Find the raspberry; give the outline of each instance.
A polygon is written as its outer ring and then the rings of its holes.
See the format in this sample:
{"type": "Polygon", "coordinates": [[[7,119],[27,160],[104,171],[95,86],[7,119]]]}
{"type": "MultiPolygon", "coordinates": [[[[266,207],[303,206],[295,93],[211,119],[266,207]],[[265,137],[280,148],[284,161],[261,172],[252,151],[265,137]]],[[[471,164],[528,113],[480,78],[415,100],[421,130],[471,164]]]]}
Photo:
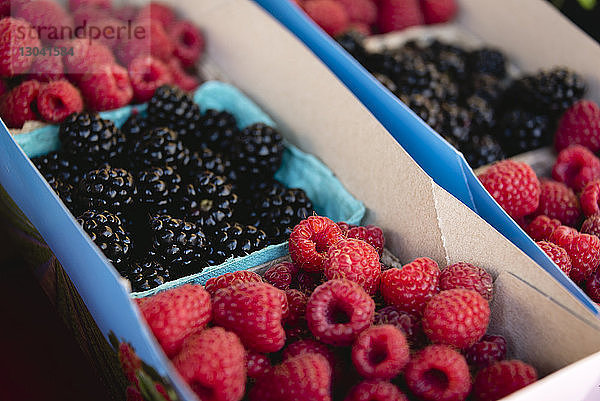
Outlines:
{"type": "Polygon", "coordinates": [[[289,308],[289,314],[286,320],[286,325],[293,325],[298,323],[305,318],[306,311],[306,306],[308,301],[308,297],[303,293],[297,290],[291,289],[286,289],[285,292],[289,308]]]}
{"type": "Polygon", "coordinates": [[[303,354],[318,354],[324,356],[332,369],[336,366],[336,358],[330,348],[326,345],[310,339],[304,339],[295,342],[287,346],[283,351],[283,361],[303,354]]]}
{"type": "Polygon", "coordinates": [[[333,0],[309,0],[304,3],[304,8],[309,17],[315,21],[326,33],[332,36],[336,36],[346,30],[350,22],[347,12],[341,4],[333,0]]]}
{"type": "Polygon", "coordinates": [[[448,22],[454,17],[457,11],[458,7],[455,0],[422,0],[421,5],[426,25],[427,24],[434,24],[448,22]]]}
{"type": "Polygon", "coordinates": [[[443,345],[431,345],[418,352],[411,360],[408,364],[405,371],[406,382],[410,390],[417,396],[427,400],[445,401],[458,400],[464,400],[469,392],[471,385],[471,381],[468,366],[464,357],[453,349],[443,345]]]}
{"type": "Polygon", "coordinates": [[[135,101],[141,103],[145,102],[151,99],[158,87],[172,83],[172,78],[170,69],[161,61],[150,56],[140,56],[132,61],[129,65],[128,70],[129,76],[133,90],[135,101]]]}
{"type": "Polygon", "coordinates": [[[289,244],[289,252],[293,262],[302,269],[311,272],[315,272],[323,270],[329,248],[344,237],[340,229],[333,221],[325,217],[319,216],[311,216],[297,224],[290,235],[289,244]]]}
{"type": "Polygon", "coordinates": [[[145,401],[140,392],[136,386],[131,386],[131,385],[126,388],[126,401],[145,401]]]}
{"type": "Polygon", "coordinates": [[[459,262],[446,267],[440,274],[440,291],[458,288],[469,289],[477,292],[488,301],[492,299],[493,293],[493,281],[491,276],[482,268],[465,262],[459,262]]]}
{"type": "Polygon", "coordinates": [[[521,361],[515,360],[507,360],[498,362],[480,371],[476,376],[473,385],[473,393],[478,401],[493,401],[498,400],[536,381],[538,376],[535,368],[521,361]]]}
{"type": "Polygon", "coordinates": [[[588,182],[598,179],[600,179],[600,160],[591,151],[584,147],[579,145],[573,145],[561,151],[558,155],[552,171],[552,177],[556,180],[565,184],[576,191],[582,190],[588,182]]]}
{"type": "Polygon", "coordinates": [[[479,179],[485,188],[507,213],[515,219],[517,219],[532,213],[538,208],[540,195],[540,183],[534,171],[526,163],[509,160],[504,160],[493,165],[478,176],[479,179]]]}
{"type": "Polygon", "coordinates": [[[393,325],[398,329],[403,332],[409,342],[413,343],[417,342],[421,330],[420,327],[420,319],[414,315],[403,311],[399,311],[395,306],[388,306],[375,311],[374,325],[384,325],[389,324],[393,325]]]}
{"type": "Polygon", "coordinates": [[[323,273],[319,272],[312,272],[312,273],[301,270],[297,274],[293,281],[292,286],[305,294],[310,295],[314,290],[317,287],[321,284],[327,280],[323,273]]]}
{"type": "Polygon", "coordinates": [[[382,229],[378,227],[373,225],[368,225],[364,227],[359,226],[349,225],[344,222],[339,222],[335,224],[337,224],[340,228],[345,236],[349,238],[354,238],[362,240],[368,243],[374,247],[377,251],[380,256],[381,256],[385,244],[385,240],[382,229]]]}
{"type": "Polygon", "coordinates": [[[136,354],[132,347],[127,343],[119,343],[118,358],[122,369],[128,381],[132,384],[138,386],[138,379],[135,372],[143,366],[140,359],[136,354]]]}
{"type": "Polygon", "coordinates": [[[581,229],[581,233],[583,233],[593,235],[600,237],[600,213],[588,217],[584,222],[582,225],[581,229]]]}
{"type": "Polygon", "coordinates": [[[30,24],[25,20],[17,18],[8,17],[0,20],[0,77],[8,78],[20,74],[26,73],[30,69],[35,57],[21,56],[21,48],[38,48],[42,46],[36,32],[30,24]],[[23,39],[17,32],[29,32],[23,39]]]}
{"type": "Polygon", "coordinates": [[[217,291],[222,288],[226,288],[242,282],[263,282],[262,278],[257,274],[253,272],[249,271],[242,270],[224,274],[217,277],[210,278],[205,284],[205,288],[211,296],[214,296],[217,291]]]}
{"type": "Polygon", "coordinates": [[[105,64],[96,71],[92,73],[85,74],[81,80],[80,85],[80,89],[89,108],[96,111],[101,111],[114,109],[122,107],[128,104],[131,100],[133,96],[133,90],[128,75],[127,70],[116,64],[105,64]]]}
{"type": "Polygon", "coordinates": [[[91,4],[83,4],[73,11],[72,16],[76,27],[93,23],[97,26],[102,27],[109,25],[103,25],[97,24],[97,22],[112,17],[109,9],[100,8],[95,5],[91,4]]]}
{"type": "Polygon", "coordinates": [[[53,123],[60,123],[68,116],[73,113],[81,112],[83,109],[83,101],[79,90],[66,80],[53,81],[43,86],[40,91],[37,98],[37,104],[38,112],[45,121],[53,123]]]}
{"type": "Polygon", "coordinates": [[[561,226],[554,231],[550,238],[550,242],[554,243],[564,249],[570,257],[572,263],[572,267],[569,276],[575,283],[580,283],[586,280],[594,271],[598,266],[600,262],[600,239],[593,235],[579,233],[575,230],[565,226],[561,226]]]}
{"type": "Polygon", "coordinates": [[[359,333],[371,325],[374,315],[374,301],[359,284],[345,279],[337,279],[328,281],[316,288],[310,297],[307,304],[306,317],[310,331],[318,340],[331,345],[347,346],[352,343],[359,333]]]}
{"type": "Polygon", "coordinates": [[[343,401],[408,401],[408,398],[393,384],[389,382],[381,380],[367,380],[359,383],[351,389],[348,395],[343,401]]]}
{"type": "Polygon", "coordinates": [[[419,4],[419,0],[380,0],[379,4],[378,25],[381,32],[385,33],[404,29],[411,26],[422,25],[424,21],[422,12],[419,4]]]}
{"type": "MultiPolygon", "coordinates": [[[[600,180],[595,180],[587,183],[583,189],[580,195],[581,207],[586,217],[588,217],[597,213],[600,212],[599,202],[600,202],[599,196],[600,194],[600,180]]],[[[564,225],[570,225],[569,223],[564,225]]]]}
{"type": "Polygon", "coordinates": [[[65,71],[70,74],[70,78],[77,82],[82,78],[84,73],[94,73],[102,71],[102,67],[106,64],[113,64],[115,60],[114,56],[110,49],[104,45],[96,42],[89,43],[87,39],[74,39],[65,43],[65,47],[73,48],[73,53],[67,55],[63,58],[65,71]]]}
{"type": "Polygon", "coordinates": [[[64,65],[61,57],[38,57],[34,59],[29,71],[29,78],[44,82],[48,82],[63,79],[64,77],[64,65]]]}
{"type": "Polygon", "coordinates": [[[152,296],[139,305],[140,310],[148,324],[167,356],[172,357],[178,353],[185,339],[195,331],[201,329],[209,322],[211,315],[211,307],[210,296],[202,286],[188,284],[152,296]]]}
{"type": "Polygon", "coordinates": [[[436,262],[428,258],[419,258],[401,268],[403,269],[393,268],[385,271],[381,274],[380,285],[380,289],[385,302],[398,308],[399,310],[415,314],[420,316],[427,303],[435,294],[439,292],[439,268],[436,262]]]}
{"type": "Polygon", "coordinates": [[[30,22],[32,26],[36,28],[41,40],[45,43],[51,43],[57,40],[65,40],[69,37],[62,37],[64,29],[62,28],[67,27],[72,29],[74,25],[72,17],[68,13],[59,3],[47,0],[35,0],[27,3],[20,7],[14,16],[30,22]]]}
{"type": "Polygon", "coordinates": [[[72,12],[84,6],[92,6],[99,10],[106,9],[110,9],[112,6],[112,0],[69,0],[69,8],[72,12]]]}
{"type": "Polygon", "coordinates": [[[553,231],[561,225],[560,221],[556,219],[552,219],[547,216],[543,215],[539,215],[534,218],[527,226],[525,230],[534,241],[545,241],[549,239],[553,231]]]}
{"type": "Polygon", "coordinates": [[[160,22],[165,29],[171,26],[175,22],[176,18],[175,14],[172,8],[167,5],[163,3],[155,2],[151,2],[145,6],[141,9],[137,15],[137,19],[140,20],[149,18],[160,22]]]}
{"type": "Polygon", "coordinates": [[[424,332],[433,343],[449,345],[459,348],[469,347],[481,339],[486,332],[490,316],[490,308],[488,303],[478,292],[465,289],[452,289],[441,292],[433,297],[425,309],[422,322],[424,332]]]}
{"type": "Polygon", "coordinates": [[[187,74],[185,70],[182,67],[178,59],[174,58],[168,61],[168,66],[172,76],[173,84],[185,91],[191,91],[198,87],[200,83],[198,79],[193,76],[187,74]]]}
{"type": "Polygon", "coordinates": [[[243,397],[246,379],[245,365],[246,365],[244,348],[236,335],[219,327],[213,327],[192,336],[185,341],[182,351],[173,360],[173,364],[182,377],[190,386],[200,399],[216,401],[238,401],[243,397]]]}
{"type": "Polygon", "coordinates": [[[246,347],[258,352],[275,352],[282,348],[285,342],[285,332],[282,326],[282,322],[287,304],[284,293],[267,283],[249,282],[242,282],[228,287],[222,288],[213,295],[213,318],[214,324],[219,325],[234,332],[239,336],[246,347]]]}
{"type": "Polygon", "coordinates": [[[600,302],[600,269],[596,269],[596,270],[590,277],[586,282],[584,288],[587,295],[596,303],[600,302]]]}
{"type": "Polygon", "coordinates": [[[550,242],[543,241],[535,242],[554,262],[566,275],[569,275],[572,268],[572,263],[570,258],[568,254],[564,249],[557,245],[550,242]]]}
{"type": "Polygon", "coordinates": [[[410,358],[409,353],[409,348],[404,334],[393,325],[378,325],[369,328],[360,333],[352,347],[352,357],[353,363],[359,374],[365,378],[374,379],[390,379],[399,374],[408,362],[410,358]]]}
{"type": "Polygon", "coordinates": [[[341,240],[329,248],[324,268],[325,276],[330,280],[344,278],[355,282],[359,284],[372,296],[376,291],[379,283],[379,277],[381,273],[381,266],[378,253],[370,244],[358,239],[349,238],[341,240]]]}
{"type": "Polygon", "coordinates": [[[539,205],[534,215],[545,215],[553,219],[558,219],[562,224],[570,226],[575,226],[579,221],[581,217],[581,211],[578,199],[573,190],[562,183],[550,180],[541,180],[541,191],[539,205]]]}
{"type": "Polygon", "coordinates": [[[560,152],[571,145],[576,144],[584,146],[594,153],[600,151],[600,108],[595,102],[588,100],[580,100],[571,106],[563,115],[559,122],[555,137],[555,149],[560,152]]]}
{"type": "Polygon", "coordinates": [[[115,50],[118,59],[123,65],[127,66],[137,57],[149,55],[164,62],[168,62],[173,53],[173,43],[160,22],[150,19],[143,19],[137,21],[132,27],[133,31],[143,29],[146,34],[141,38],[131,37],[133,38],[124,38],[115,50]]]}
{"type": "Polygon", "coordinates": [[[0,104],[0,116],[8,127],[21,128],[25,122],[39,119],[36,112],[37,108],[37,99],[40,89],[40,83],[36,81],[30,80],[22,83],[14,88],[1,99],[0,104]]]}
{"type": "Polygon", "coordinates": [[[337,0],[345,9],[351,23],[362,23],[367,25],[371,25],[375,23],[377,19],[377,8],[374,3],[370,0],[337,0]]]}
{"type": "Polygon", "coordinates": [[[478,368],[483,368],[501,360],[505,359],[507,350],[506,340],[502,336],[490,335],[485,335],[483,338],[472,346],[465,350],[465,358],[469,364],[478,368]]]}
{"type": "Polygon", "coordinates": [[[200,57],[204,49],[205,44],[203,36],[197,27],[189,21],[178,21],[169,28],[168,33],[174,45],[174,54],[185,68],[193,66],[200,57]]]}
{"type": "Polygon", "coordinates": [[[246,370],[248,377],[255,379],[259,378],[271,368],[270,362],[268,358],[265,354],[255,352],[250,350],[251,351],[246,351],[246,370]]]}
{"type": "Polygon", "coordinates": [[[289,262],[282,262],[270,267],[264,274],[264,280],[279,289],[284,290],[288,290],[291,284],[293,277],[295,269],[293,263],[289,262]]]}

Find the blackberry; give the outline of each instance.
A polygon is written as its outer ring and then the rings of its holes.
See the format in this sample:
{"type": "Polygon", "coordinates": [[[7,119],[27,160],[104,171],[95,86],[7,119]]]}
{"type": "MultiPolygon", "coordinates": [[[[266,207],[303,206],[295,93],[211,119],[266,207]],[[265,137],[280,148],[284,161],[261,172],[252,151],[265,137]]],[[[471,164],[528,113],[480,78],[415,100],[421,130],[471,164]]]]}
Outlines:
{"type": "Polygon", "coordinates": [[[161,127],[150,130],[137,141],[133,146],[133,152],[132,156],[136,166],[141,169],[154,166],[168,166],[187,165],[190,160],[190,153],[188,149],[184,147],[178,136],[175,132],[168,128],[161,127]]]}
{"type": "Polygon", "coordinates": [[[204,148],[209,148],[215,151],[227,154],[232,152],[235,138],[239,135],[239,131],[235,117],[231,114],[225,111],[220,111],[209,109],[202,116],[199,123],[199,129],[194,131],[193,135],[186,136],[187,144],[192,150],[201,150],[204,148]]]}
{"type": "Polygon", "coordinates": [[[447,74],[455,80],[462,81],[467,80],[467,52],[459,47],[449,44],[434,40],[428,47],[426,50],[428,57],[436,66],[439,72],[447,74]]]}
{"type": "Polygon", "coordinates": [[[230,258],[244,256],[268,246],[266,234],[261,230],[253,226],[236,223],[225,223],[216,227],[211,233],[211,240],[208,247],[209,248],[208,265],[218,265],[230,258]]]}
{"type": "Polygon", "coordinates": [[[537,149],[550,144],[552,140],[552,126],[549,117],[545,115],[533,113],[525,110],[515,109],[505,113],[499,123],[496,136],[500,142],[504,151],[508,157],[531,150],[537,149]]]}
{"type": "Polygon", "coordinates": [[[152,128],[149,123],[148,120],[137,113],[131,115],[121,127],[121,132],[125,135],[130,151],[132,148],[132,144],[138,141],[152,128]]]}
{"type": "Polygon", "coordinates": [[[515,81],[510,89],[511,100],[523,105],[527,109],[535,112],[547,114],[561,114],[573,104],[582,98],[586,89],[585,84],[581,76],[566,68],[557,67],[547,71],[543,70],[533,75],[526,76],[515,81]]]}
{"type": "Polygon", "coordinates": [[[489,103],[492,107],[496,107],[502,99],[505,93],[505,85],[503,81],[494,76],[487,74],[478,74],[471,76],[468,86],[466,84],[466,90],[465,97],[474,96],[480,97],[489,103]]]}
{"type": "Polygon", "coordinates": [[[282,138],[279,132],[274,128],[261,123],[257,123],[247,127],[241,132],[236,141],[236,166],[241,178],[242,177],[257,179],[264,177],[272,177],[279,168],[281,164],[284,147],[282,138]]]}
{"type": "Polygon", "coordinates": [[[142,262],[134,262],[126,269],[120,272],[123,276],[129,280],[133,291],[136,292],[146,291],[159,286],[167,282],[171,279],[169,269],[165,267],[158,262],[154,261],[146,261],[142,262]]]}
{"type": "Polygon", "coordinates": [[[392,79],[390,78],[386,75],[378,73],[373,73],[374,77],[384,86],[391,92],[395,94],[397,94],[398,90],[398,88],[392,79]]]}
{"type": "Polygon", "coordinates": [[[183,140],[188,134],[192,134],[200,130],[201,113],[199,107],[194,101],[191,95],[187,93],[175,86],[163,85],[157,89],[148,104],[148,120],[152,127],[168,127],[180,135],[183,140]]]}
{"type": "Polygon", "coordinates": [[[442,117],[441,122],[438,126],[434,127],[438,133],[447,138],[452,138],[453,142],[457,142],[459,147],[470,140],[471,126],[471,115],[466,109],[453,103],[443,103],[441,109],[441,113],[442,117]]]}
{"type": "Polygon", "coordinates": [[[151,217],[150,222],[150,226],[153,234],[152,241],[152,247],[148,256],[164,265],[169,267],[172,278],[176,278],[184,276],[191,273],[199,272],[203,269],[206,262],[207,251],[206,246],[206,238],[204,233],[196,224],[172,217],[169,215],[156,215],[151,217]]]}
{"type": "Polygon", "coordinates": [[[95,210],[107,210],[118,215],[128,211],[132,207],[137,196],[137,190],[132,175],[127,171],[121,168],[114,168],[107,166],[87,172],[79,184],[78,194],[84,210],[86,209],[95,210]]]}
{"type": "Polygon", "coordinates": [[[463,145],[462,149],[460,149],[470,166],[474,169],[494,162],[505,158],[505,155],[498,141],[489,135],[483,135],[481,136],[474,136],[469,143],[463,145]]]}
{"type": "Polygon", "coordinates": [[[53,190],[59,197],[67,207],[70,211],[75,212],[75,200],[76,200],[74,187],[70,184],[64,182],[58,178],[54,177],[50,177],[47,181],[53,190]]]}
{"type": "Polygon", "coordinates": [[[484,48],[476,50],[469,53],[468,58],[468,64],[471,74],[488,74],[500,78],[504,78],[506,75],[506,59],[503,53],[499,50],[488,48],[484,48]]]}
{"type": "Polygon", "coordinates": [[[224,176],[218,176],[209,171],[206,171],[198,176],[193,184],[189,184],[182,188],[179,209],[179,214],[193,221],[201,227],[211,226],[215,226],[222,222],[230,219],[233,215],[238,199],[236,194],[232,192],[232,187],[224,176]]]}
{"type": "Polygon", "coordinates": [[[52,152],[44,156],[33,158],[32,161],[36,167],[48,182],[51,178],[55,178],[66,184],[77,185],[83,173],[76,162],[63,152],[57,151],[59,152],[52,152]]]}
{"type": "Polygon", "coordinates": [[[366,61],[367,52],[363,45],[363,41],[365,36],[358,32],[354,30],[349,30],[335,38],[338,43],[350,54],[357,60],[362,64],[366,61]]]}
{"type": "Polygon", "coordinates": [[[437,127],[441,122],[443,117],[441,114],[441,109],[439,105],[435,100],[431,100],[420,94],[414,94],[410,95],[404,95],[399,98],[422,119],[431,127],[437,127]]]}
{"type": "Polygon", "coordinates": [[[87,167],[96,166],[103,162],[114,162],[123,154],[124,146],[124,137],[121,131],[116,127],[112,121],[101,119],[98,113],[86,112],[75,113],[66,118],[59,128],[59,136],[62,146],[63,154],[68,154],[73,159],[77,160],[79,164],[87,167]]]}
{"type": "Polygon", "coordinates": [[[488,101],[481,97],[476,95],[472,95],[465,100],[465,109],[470,113],[472,126],[471,132],[477,134],[487,132],[495,126],[495,111],[491,104],[488,101]]]}
{"type": "Polygon", "coordinates": [[[208,148],[203,148],[202,150],[193,152],[190,155],[190,160],[186,168],[181,170],[182,176],[191,179],[192,181],[203,174],[207,170],[212,172],[216,175],[225,176],[232,185],[237,181],[237,173],[233,167],[229,158],[223,156],[222,154],[214,152],[208,148]]]}
{"type": "Polygon", "coordinates": [[[398,87],[398,94],[403,95],[408,95],[418,93],[423,95],[428,98],[437,100],[441,103],[457,101],[458,97],[458,86],[450,78],[447,74],[440,73],[433,64],[429,64],[418,58],[409,58],[401,60],[394,75],[389,75],[398,87]]]}
{"type": "Polygon", "coordinates": [[[117,269],[122,269],[129,259],[132,251],[132,243],[121,224],[120,218],[110,212],[104,211],[100,212],[87,210],[77,220],[92,240],[117,269]]]}
{"type": "Polygon", "coordinates": [[[166,166],[164,167],[151,167],[138,173],[137,179],[138,195],[138,203],[145,213],[154,214],[168,214],[173,207],[183,185],[181,177],[172,167],[166,166]]]}

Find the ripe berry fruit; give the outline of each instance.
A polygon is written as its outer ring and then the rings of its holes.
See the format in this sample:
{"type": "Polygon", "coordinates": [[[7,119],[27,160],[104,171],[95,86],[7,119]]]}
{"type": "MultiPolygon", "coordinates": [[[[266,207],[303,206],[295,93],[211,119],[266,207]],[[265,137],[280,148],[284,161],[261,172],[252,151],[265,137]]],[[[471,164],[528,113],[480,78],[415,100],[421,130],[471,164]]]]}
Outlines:
{"type": "Polygon", "coordinates": [[[370,327],[359,334],[352,347],[352,360],[355,367],[360,375],[366,378],[373,379],[390,379],[399,374],[408,362],[410,358],[408,345],[404,334],[393,325],[379,325],[370,327]]]}
{"type": "Polygon", "coordinates": [[[559,123],[555,136],[555,147],[559,152],[573,144],[583,145],[591,151],[597,153],[600,149],[600,108],[595,102],[588,100],[581,100],[570,107],[563,115],[559,123]]]}
{"type": "Polygon", "coordinates": [[[505,359],[507,350],[506,340],[502,336],[486,335],[483,338],[472,346],[464,351],[466,359],[469,364],[478,368],[482,368],[490,365],[498,361],[505,359]]]}
{"type": "Polygon", "coordinates": [[[397,386],[389,382],[381,380],[365,380],[352,387],[344,401],[408,401],[408,398],[399,390],[397,386]]]}
{"type": "MultiPolygon", "coordinates": [[[[588,217],[597,213],[600,212],[600,204],[599,206],[600,198],[600,180],[595,180],[587,183],[583,189],[580,195],[581,207],[586,217],[588,217]]],[[[566,223],[562,223],[566,225],[571,225],[566,223]]]]}
{"type": "Polygon", "coordinates": [[[535,243],[552,259],[565,274],[569,275],[572,268],[572,263],[570,258],[568,254],[564,249],[557,245],[553,243],[544,241],[540,241],[535,243]]]}
{"type": "Polygon", "coordinates": [[[562,183],[550,180],[543,180],[541,183],[541,192],[539,205],[535,213],[537,215],[544,215],[552,219],[557,219],[563,224],[569,226],[576,226],[580,219],[581,215],[581,210],[579,201],[573,190],[562,183]]]}
{"type": "Polygon", "coordinates": [[[342,33],[347,27],[349,23],[349,18],[347,13],[342,4],[332,0],[309,0],[304,4],[304,8],[307,14],[326,32],[331,36],[335,36],[342,33]]]}
{"type": "Polygon", "coordinates": [[[263,282],[262,278],[257,274],[250,271],[241,270],[234,272],[226,273],[217,277],[210,278],[205,285],[205,289],[213,296],[219,289],[229,287],[242,282],[263,282]]]}
{"type": "Polygon", "coordinates": [[[375,293],[379,284],[379,277],[381,273],[381,265],[379,261],[379,255],[375,249],[368,243],[358,239],[349,238],[341,240],[329,248],[324,267],[325,276],[330,280],[335,279],[345,278],[360,284],[371,296],[375,293]]]}
{"type": "Polygon", "coordinates": [[[281,290],[288,290],[292,282],[293,277],[297,270],[291,262],[282,262],[270,267],[264,274],[264,280],[277,288],[281,290]]]}
{"type": "Polygon", "coordinates": [[[588,149],[580,145],[573,145],[559,152],[552,172],[552,177],[556,180],[564,183],[569,187],[576,191],[582,190],[588,182],[598,179],[600,179],[600,160],[588,149]]]}
{"type": "Polygon", "coordinates": [[[570,257],[572,263],[572,267],[569,276],[575,283],[580,283],[586,280],[597,268],[600,262],[600,239],[594,235],[584,234],[580,234],[574,229],[565,226],[561,226],[554,231],[550,238],[550,242],[554,243],[564,249],[570,257]]]}
{"type": "Polygon", "coordinates": [[[526,228],[526,231],[534,241],[547,241],[550,237],[553,231],[561,225],[561,223],[559,220],[550,218],[544,215],[539,215],[530,222],[526,228]]]}
{"type": "Polygon", "coordinates": [[[458,262],[447,267],[440,273],[440,290],[442,291],[457,288],[461,288],[473,290],[477,292],[484,297],[488,301],[492,299],[493,291],[493,281],[491,276],[483,269],[466,262],[458,262]]]}
{"type": "Polygon", "coordinates": [[[515,360],[507,360],[498,362],[480,371],[476,376],[473,385],[473,393],[478,401],[496,401],[536,381],[538,376],[535,368],[521,361],[515,360]]]}
{"type": "Polygon", "coordinates": [[[322,271],[327,257],[327,253],[330,247],[343,238],[340,228],[331,220],[325,217],[319,216],[310,216],[295,226],[290,236],[289,243],[289,249],[290,255],[294,263],[302,269],[311,272],[322,271]]]}

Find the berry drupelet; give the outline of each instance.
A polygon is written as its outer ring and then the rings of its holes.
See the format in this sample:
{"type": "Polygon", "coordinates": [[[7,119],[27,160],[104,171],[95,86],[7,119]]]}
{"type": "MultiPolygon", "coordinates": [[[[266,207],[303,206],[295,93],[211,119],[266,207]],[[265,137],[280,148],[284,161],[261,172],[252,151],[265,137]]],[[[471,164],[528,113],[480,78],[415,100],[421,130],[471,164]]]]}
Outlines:
{"type": "Polygon", "coordinates": [[[209,236],[208,252],[207,261],[208,265],[217,265],[232,257],[240,257],[261,249],[268,245],[266,233],[253,226],[234,223],[224,223],[214,227],[209,236]]]}
{"type": "Polygon", "coordinates": [[[182,139],[200,129],[201,113],[199,107],[194,101],[191,95],[177,87],[168,85],[164,85],[157,89],[148,104],[148,120],[153,127],[168,127],[180,135],[182,139]]]}
{"type": "Polygon", "coordinates": [[[262,123],[256,123],[245,128],[237,138],[235,145],[236,155],[235,164],[240,176],[257,180],[272,177],[279,168],[281,164],[284,149],[283,140],[279,132],[274,128],[262,123]]]}
{"type": "Polygon", "coordinates": [[[121,168],[113,168],[109,166],[105,166],[101,168],[87,172],[79,184],[79,188],[78,193],[83,209],[96,210],[108,210],[114,213],[118,216],[129,211],[133,206],[138,193],[132,175],[127,171],[121,168]]]}
{"type": "Polygon", "coordinates": [[[92,240],[100,249],[109,260],[119,269],[127,263],[130,257],[132,249],[132,243],[122,226],[119,218],[114,214],[105,211],[101,212],[91,211],[87,210],[77,220],[92,240]]]}
{"type": "Polygon", "coordinates": [[[219,111],[212,109],[208,109],[202,116],[199,122],[199,129],[191,133],[186,139],[186,143],[190,149],[200,151],[205,148],[211,149],[217,152],[221,152],[227,154],[232,152],[234,141],[239,134],[239,130],[237,126],[237,121],[233,115],[225,111],[219,111]]]}

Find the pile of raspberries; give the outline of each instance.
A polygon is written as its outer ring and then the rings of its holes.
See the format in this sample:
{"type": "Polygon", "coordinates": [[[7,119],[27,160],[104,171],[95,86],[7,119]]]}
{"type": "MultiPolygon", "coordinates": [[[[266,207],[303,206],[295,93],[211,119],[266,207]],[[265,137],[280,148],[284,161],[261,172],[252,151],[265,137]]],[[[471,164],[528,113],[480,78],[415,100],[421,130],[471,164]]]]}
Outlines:
{"type": "Polygon", "coordinates": [[[336,36],[351,30],[359,32],[367,36],[373,34],[397,31],[413,26],[442,23],[450,21],[455,15],[458,8],[456,0],[291,0],[304,10],[310,18],[314,21],[327,33],[332,36],[336,36]]]}
{"type": "MultiPolygon", "coordinates": [[[[538,375],[533,367],[519,360],[506,360],[507,344],[502,336],[486,334],[490,317],[489,301],[493,298],[493,279],[484,269],[468,263],[455,263],[441,270],[436,262],[426,257],[419,258],[401,268],[387,268],[379,262],[384,243],[383,232],[376,226],[358,227],[334,222],[325,217],[311,216],[298,224],[290,235],[289,248],[291,261],[272,265],[262,276],[250,271],[238,271],[209,279],[205,286],[188,284],[137,300],[141,312],[164,351],[180,374],[203,401],[282,401],[324,401],[335,400],[406,401],[410,399],[445,401],[475,400],[484,401],[497,400],[535,381],[538,375]]],[[[136,377],[130,371],[141,364],[123,363],[127,377],[136,377]]],[[[134,379],[127,393],[141,394],[134,379]]]]}
{"type": "Polygon", "coordinates": [[[142,103],[150,99],[157,88],[166,84],[176,85],[187,92],[200,85],[194,69],[204,50],[204,39],[199,29],[191,22],[178,18],[170,7],[154,1],[140,8],[131,6],[113,7],[110,0],[69,0],[69,12],[60,3],[50,0],[0,2],[0,116],[10,128],[22,128],[26,121],[42,121],[50,123],[60,123],[69,115],[83,110],[102,111],[119,108],[132,103],[142,103]]]}
{"type": "Polygon", "coordinates": [[[596,155],[600,150],[600,107],[592,101],[582,100],[570,107],[560,120],[555,138],[555,147],[558,155],[552,170],[552,178],[538,177],[531,167],[522,162],[507,160],[496,163],[485,170],[478,177],[482,184],[500,205],[528,234],[549,257],[577,284],[583,289],[594,302],[600,303],[600,160],[596,155]]]}

